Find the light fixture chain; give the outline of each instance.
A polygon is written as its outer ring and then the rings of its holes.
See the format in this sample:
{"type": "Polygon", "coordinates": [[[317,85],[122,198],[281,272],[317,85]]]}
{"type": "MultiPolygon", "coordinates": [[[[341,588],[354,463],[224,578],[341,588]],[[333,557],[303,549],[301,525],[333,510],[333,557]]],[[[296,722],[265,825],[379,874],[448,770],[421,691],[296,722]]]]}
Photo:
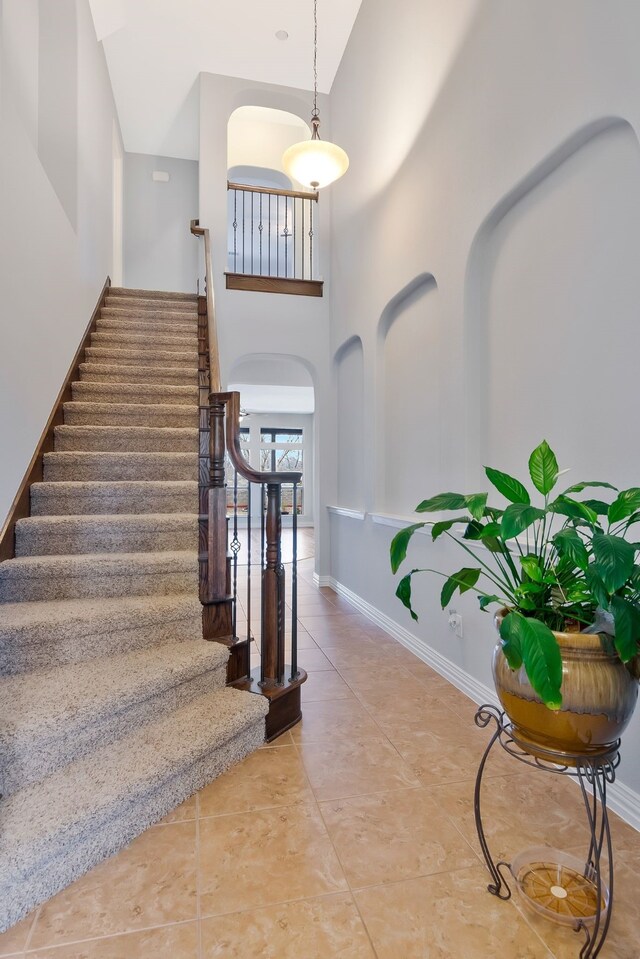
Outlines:
{"type": "Polygon", "coordinates": [[[319,114],[317,103],[318,71],[317,73],[317,46],[318,30],[317,7],[317,0],[314,0],[314,101],[313,116],[317,117],[319,114]]]}

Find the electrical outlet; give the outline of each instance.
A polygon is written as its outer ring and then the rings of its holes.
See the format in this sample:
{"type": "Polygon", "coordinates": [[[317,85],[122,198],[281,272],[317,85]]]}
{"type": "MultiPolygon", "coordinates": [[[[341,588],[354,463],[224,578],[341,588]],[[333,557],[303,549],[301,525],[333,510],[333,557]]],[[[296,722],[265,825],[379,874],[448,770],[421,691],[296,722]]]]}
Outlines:
{"type": "Polygon", "coordinates": [[[455,609],[450,609],[448,623],[450,630],[459,638],[463,638],[463,622],[462,615],[458,613],[455,609]]]}

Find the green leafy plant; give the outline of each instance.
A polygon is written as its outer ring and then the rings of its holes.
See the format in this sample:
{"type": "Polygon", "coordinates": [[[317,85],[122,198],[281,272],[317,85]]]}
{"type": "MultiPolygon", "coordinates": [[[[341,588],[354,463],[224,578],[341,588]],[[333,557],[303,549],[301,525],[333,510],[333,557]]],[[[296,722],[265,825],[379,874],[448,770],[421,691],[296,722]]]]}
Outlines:
{"type": "MultiPolygon", "coordinates": [[[[560,475],[557,458],[545,440],[529,457],[529,474],[538,502],[520,480],[488,466],[484,472],[494,488],[509,502],[505,509],[488,505],[489,493],[441,493],[418,504],[416,513],[456,511],[456,517],[433,522],[431,530],[432,541],[446,535],[471,556],[474,562],[449,575],[431,569],[413,569],[399,581],[396,594],[417,621],[411,602],[412,578],[418,572],[432,572],[445,577],[440,599],[444,609],[456,592],[476,591],[482,611],[496,603],[509,611],[499,626],[503,649],[510,667],[515,670],[524,665],[530,683],[546,705],[555,710],[561,707],[562,662],[554,631],[588,631],[610,633],[621,661],[628,663],[638,654],[640,637],[640,565],[635,561],[640,543],[632,541],[633,529],[640,521],[640,487],[620,491],[605,481],[578,482],[559,493],[555,492],[560,475]],[[603,489],[609,501],[581,496],[586,490],[603,489]]],[[[390,548],[391,570],[397,574],[415,532],[429,524],[425,521],[410,525],[396,534],[390,548]]]]}

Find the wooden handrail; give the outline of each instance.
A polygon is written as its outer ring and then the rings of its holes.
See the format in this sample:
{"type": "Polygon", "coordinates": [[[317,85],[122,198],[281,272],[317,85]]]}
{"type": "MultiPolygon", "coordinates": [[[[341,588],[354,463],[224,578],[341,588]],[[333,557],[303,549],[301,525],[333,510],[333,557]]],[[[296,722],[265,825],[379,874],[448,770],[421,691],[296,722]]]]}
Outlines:
{"type": "Polygon", "coordinates": [[[227,181],[227,189],[247,192],[296,198],[312,200],[318,203],[319,192],[311,192],[291,191],[282,189],[248,185],[227,181]]]}
{"type": "Polygon", "coordinates": [[[226,426],[227,452],[232,464],[239,474],[249,482],[261,484],[276,484],[301,483],[303,472],[294,471],[270,472],[253,469],[242,454],[240,442],[240,393],[235,391],[217,394],[216,399],[226,406],[226,426]]]}
{"type": "Polygon", "coordinates": [[[213,275],[210,235],[209,229],[201,227],[198,219],[192,219],[190,226],[191,234],[204,237],[205,255],[205,273],[209,343],[210,383],[211,392],[221,392],[220,362],[215,309],[213,275]]]}

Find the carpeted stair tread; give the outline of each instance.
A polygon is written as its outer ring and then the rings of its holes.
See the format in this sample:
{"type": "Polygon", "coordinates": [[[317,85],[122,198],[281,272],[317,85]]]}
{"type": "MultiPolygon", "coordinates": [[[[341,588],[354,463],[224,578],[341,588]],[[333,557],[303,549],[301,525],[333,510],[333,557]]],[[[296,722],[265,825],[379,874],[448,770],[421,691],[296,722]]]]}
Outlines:
{"type": "Polygon", "coordinates": [[[178,320],[184,316],[197,315],[178,308],[176,309],[169,305],[164,305],[159,303],[156,305],[144,307],[126,304],[111,306],[106,306],[101,309],[101,316],[108,316],[126,318],[155,319],[171,321],[172,320],[178,320]]]}
{"type": "Polygon", "coordinates": [[[132,403],[126,404],[99,402],[72,401],[63,404],[64,425],[95,426],[112,426],[116,427],[135,426],[151,427],[164,429],[192,427],[198,428],[198,407],[194,404],[157,404],[153,405],[132,403]]]}
{"type": "Polygon", "coordinates": [[[112,553],[21,557],[8,560],[0,565],[0,603],[31,602],[53,599],[83,598],[184,593],[198,594],[198,552],[194,551],[168,551],[149,553],[112,553]]]}
{"type": "Polygon", "coordinates": [[[55,453],[47,455],[53,456],[60,452],[149,452],[174,454],[196,452],[198,448],[198,429],[193,427],[107,426],[78,426],[66,424],[54,428],[55,453]]]}
{"type": "Polygon", "coordinates": [[[127,307],[138,308],[145,310],[152,308],[159,309],[167,308],[173,311],[182,311],[190,315],[197,315],[197,302],[190,300],[182,300],[172,297],[159,297],[152,300],[137,296],[114,296],[107,294],[104,305],[108,308],[113,307],[122,308],[124,302],[127,307]]]}
{"type": "Polygon", "coordinates": [[[109,291],[63,412],[64,423],[55,427],[53,451],[44,454],[44,480],[30,486],[30,515],[16,524],[16,557],[0,563],[0,789],[0,933],[35,907],[124,845],[263,742],[267,699],[226,687],[228,646],[203,641],[199,592],[199,303],[197,295],[113,288],[109,291]]]}
{"type": "MultiPolygon", "coordinates": [[[[34,484],[31,488],[31,516],[55,515],[122,514],[193,512],[198,510],[198,483],[195,477],[193,480],[154,480],[92,481],[46,482],[34,484]]],[[[157,454],[130,454],[149,458],[157,454]]],[[[111,454],[84,454],[97,457],[111,454]]],[[[159,454],[163,456],[176,454],[159,454]]]]}
{"type": "Polygon", "coordinates": [[[3,806],[3,829],[0,841],[0,931],[23,917],[28,911],[130,841],[204,785],[259,746],[264,737],[265,698],[228,688],[202,696],[193,702],[74,763],[7,799],[3,806]]]}
{"type": "Polygon", "coordinates": [[[85,351],[85,360],[102,364],[126,366],[173,367],[185,367],[193,370],[197,368],[198,360],[197,349],[192,351],[167,351],[143,348],[131,350],[88,346],[85,351]]]}
{"type": "Polygon", "coordinates": [[[129,404],[146,404],[154,406],[176,405],[197,406],[199,397],[197,385],[188,385],[180,386],[143,383],[122,383],[118,384],[95,382],[75,382],[72,387],[72,399],[77,402],[106,403],[122,405],[129,404]]]}
{"type": "Polygon", "coordinates": [[[179,301],[192,303],[197,309],[198,294],[169,291],[147,290],[135,288],[119,287],[113,286],[109,288],[108,295],[114,297],[125,300],[132,299],[154,300],[161,299],[179,301]]]}
{"type": "Polygon", "coordinates": [[[168,550],[190,550],[198,548],[198,515],[194,512],[135,515],[63,516],[30,517],[18,521],[16,525],[16,557],[44,555],[109,552],[146,552],[168,550]]]}
{"type": "Polygon", "coordinates": [[[114,654],[171,643],[202,640],[202,608],[198,598],[187,594],[163,596],[142,596],[7,603],[3,605],[0,620],[0,653],[1,675],[16,675],[29,669],[40,670],[77,662],[82,662],[114,654]]]}
{"type": "Polygon", "coordinates": [[[197,317],[185,313],[184,318],[172,318],[168,320],[155,318],[148,319],[138,317],[134,318],[102,316],[96,321],[96,332],[103,333],[109,332],[126,334],[131,333],[140,335],[153,333],[182,336],[188,334],[198,336],[198,326],[197,317]]]}
{"type": "Polygon", "coordinates": [[[225,686],[228,649],[223,644],[205,643],[202,639],[114,655],[91,661],[0,679],[0,749],[3,759],[0,775],[0,791],[4,798],[41,779],[84,755],[97,744],[104,745],[139,728],[142,723],[159,718],[187,700],[225,686]]]}
{"type": "Polygon", "coordinates": [[[128,365],[123,366],[115,364],[91,362],[80,364],[80,382],[92,382],[125,384],[129,385],[139,383],[145,384],[180,385],[198,385],[198,373],[195,367],[139,367],[128,365]]]}
{"type": "MultiPolygon", "coordinates": [[[[176,453],[148,451],[137,452],[127,450],[119,451],[111,443],[112,449],[93,452],[67,451],[45,454],[44,461],[44,480],[50,482],[76,480],[88,482],[140,482],[152,475],[157,481],[193,481],[198,479],[198,455],[193,452],[176,453]]],[[[149,443],[152,447],[157,444],[149,443]]]]}
{"type": "Polygon", "coordinates": [[[91,346],[109,349],[158,349],[169,352],[187,352],[197,349],[198,343],[197,331],[191,331],[184,333],[176,333],[172,332],[164,333],[148,332],[128,333],[108,330],[93,333],[91,337],[91,346]]]}

